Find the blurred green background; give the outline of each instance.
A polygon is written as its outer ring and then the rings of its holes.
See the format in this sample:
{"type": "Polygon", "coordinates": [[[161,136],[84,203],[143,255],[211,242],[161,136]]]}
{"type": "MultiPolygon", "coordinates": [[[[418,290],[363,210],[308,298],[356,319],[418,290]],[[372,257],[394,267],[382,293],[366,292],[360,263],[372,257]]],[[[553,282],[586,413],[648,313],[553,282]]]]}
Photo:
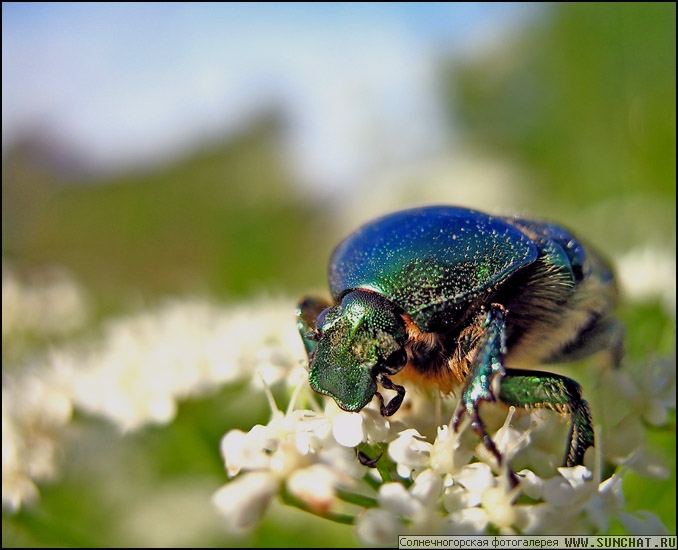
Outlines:
{"type": "MultiPolygon", "coordinates": [[[[338,239],[352,229],[357,218],[373,217],[387,206],[403,206],[416,201],[454,202],[473,181],[459,182],[451,175],[440,188],[431,185],[426,172],[412,172],[405,183],[365,183],[373,192],[355,186],[336,201],[299,185],[285,155],[285,135],[290,121],[286,114],[270,107],[238,133],[229,133],[170,161],[142,170],[75,176],[54,161],[44,141],[32,133],[3,149],[2,206],[2,255],[21,274],[51,263],[66,267],[88,292],[95,308],[90,331],[100,320],[154,304],[166,296],[204,294],[224,302],[252,298],[266,292],[294,297],[324,288],[326,260],[338,239]]],[[[436,58],[438,93],[454,137],[445,153],[470,152],[479,164],[503,163],[521,176],[508,209],[559,221],[614,258],[650,246],[667,252],[675,263],[675,3],[558,3],[541,5],[537,12],[491,44],[461,56],[439,51],[436,58]]],[[[3,546],[115,546],[133,543],[121,537],[116,520],[129,499],[159,499],[184,484],[217,487],[227,479],[218,452],[219,438],[232,427],[246,429],[269,418],[264,396],[251,396],[248,407],[239,406],[237,387],[229,387],[210,397],[184,403],[172,425],[147,429],[123,438],[97,418],[77,417],[79,436],[63,466],[63,479],[41,487],[40,503],[15,515],[3,514],[3,546]],[[111,488],[118,483],[131,488],[125,498],[111,488]]],[[[188,544],[223,546],[355,546],[351,528],[332,525],[283,508],[270,513],[262,527],[246,537],[233,537],[209,525],[188,544]]],[[[675,317],[656,296],[641,302],[623,303],[619,311],[628,328],[628,355],[640,361],[649,356],[675,356],[675,317]]],[[[675,412],[666,428],[647,430],[651,444],[672,469],[670,480],[650,481],[630,472],[624,480],[628,510],[646,509],[657,513],[675,535],[675,412]]],[[[471,206],[494,211],[500,206],[479,198],[471,206]]],[[[3,340],[3,370],[20,368],[7,357],[3,340]]],[[[35,351],[55,342],[33,341],[35,351]]]]}

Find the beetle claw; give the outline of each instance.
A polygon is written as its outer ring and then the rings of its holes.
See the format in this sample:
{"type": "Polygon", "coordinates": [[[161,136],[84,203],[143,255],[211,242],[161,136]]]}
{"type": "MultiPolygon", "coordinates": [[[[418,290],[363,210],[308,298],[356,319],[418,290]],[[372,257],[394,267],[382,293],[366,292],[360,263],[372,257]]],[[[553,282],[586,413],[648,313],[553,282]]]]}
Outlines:
{"type": "Polygon", "coordinates": [[[519,479],[510,466],[506,462],[496,446],[493,440],[487,432],[485,426],[480,417],[477,405],[472,403],[468,404],[461,402],[455,413],[452,422],[452,427],[457,433],[461,425],[464,414],[468,412],[471,422],[471,427],[480,437],[483,442],[484,447],[493,455],[499,468],[506,468],[506,472],[511,489],[519,485],[519,479]]]}
{"type": "Polygon", "coordinates": [[[357,450],[357,457],[360,463],[365,466],[372,468],[375,468],[377,463],[383,455],[383,451],[374,458],[369,458],[363,451],[357,450]]]}
{"type": "Polygon", "coordinates": [[[380,401],[380,411],[383,416],[392,416],[400,407],[403,401],[406,392],[404,387],[393,383],[388,377],[383,374],[378,374],[377,381],[385,388],[397,391],[397,395],[390,400],[387,405],[384,402],[383,397],[378,391],[376,394],[380,401]]]}
{"type": "Polygon", "coordinates": [[[452,421],[452,427],[455,433],[458,433],[465,411],[465,409],[461,403],[460,403],[457,408],[452,421]]]}

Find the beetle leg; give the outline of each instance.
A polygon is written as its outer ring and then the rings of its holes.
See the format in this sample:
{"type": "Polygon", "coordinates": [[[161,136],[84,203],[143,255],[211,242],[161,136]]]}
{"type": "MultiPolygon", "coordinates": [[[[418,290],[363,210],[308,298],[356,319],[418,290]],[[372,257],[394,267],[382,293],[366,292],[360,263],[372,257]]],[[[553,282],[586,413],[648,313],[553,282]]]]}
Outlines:
{"type": "Polygon", "coordinates": [[[380,411],[383,416],[391,416],[399,409],[403,401],[406,392],[403,386],[395,384],[387,377],[385,373],[379,373],[376,378],[378,383],[387,389],[395,390],[398,394],[394,397],[385,405],[383,397],[378,391],[376,394],[380,402],[380,411]]]}
{"type": "Polygon", "coordinates": [[[481,322],[483,333],[476,357],[471,369],[461,396],[461,400],[453,420],[454,431],[458,430],[463,415],[468,414],[471,421],[471,427],[481,438],[485,446],[497,459],[498,464],[502,464],[502,457],[486,430],[485,426],[479,414],[479,407],[482,401],[492,402],[497,400],[493,386],[494,379],[498,376],[502,377],[506,371],[503,365],[503,357],[506,352],[505,341],[505,308],[498,304],[492,304],[481,322]]]}
{"type": "Polygon", "coordinates": [[[538,407],[546,407],[571,415],[570,427],[568,437],[568,445],[564,461],[564,466],[574,466],[583,464],[584,455],[587,449],[594,445],[594,436],[591,413],[587,402],[581,398],[581,388],[579,384],[570,378],[546,372],[514,369],[507,369],[506,374],[502,380],[499,397],[505,404],[529,408],[538,407]]]}
{"type": "Polygon", "coordinates": [[[376,468],[376,465],[383,455],[383,451],[374,458],[369,458],[369,456],[362,451],[356,450],[357,456],[360,463],[365,466],[372,468],[376,468]]]}

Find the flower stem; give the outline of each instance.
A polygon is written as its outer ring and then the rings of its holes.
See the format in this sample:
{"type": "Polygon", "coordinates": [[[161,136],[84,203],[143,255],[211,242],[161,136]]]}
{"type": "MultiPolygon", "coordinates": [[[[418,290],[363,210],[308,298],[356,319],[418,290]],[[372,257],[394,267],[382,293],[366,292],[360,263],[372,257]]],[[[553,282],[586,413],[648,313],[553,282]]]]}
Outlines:
{"type": "Polygon", "coordinates": [[[373,508],[378,506],[378,503],[376,499],[363,495],[340,490],[337,490],[337,497],[341,500],[345,502],[359,506],[363,508],[373,508]]]}
{"type": "Polygon", "coordinates": [[[353,525],[355,522],[355,516],[348,514],[344,514],[312,508],[301,500],[291,495],[283,485],[280,492],[281,500],[286,504],[292,506],[321,518],[326,519],[338,523],[348,525],[353,525]]]}

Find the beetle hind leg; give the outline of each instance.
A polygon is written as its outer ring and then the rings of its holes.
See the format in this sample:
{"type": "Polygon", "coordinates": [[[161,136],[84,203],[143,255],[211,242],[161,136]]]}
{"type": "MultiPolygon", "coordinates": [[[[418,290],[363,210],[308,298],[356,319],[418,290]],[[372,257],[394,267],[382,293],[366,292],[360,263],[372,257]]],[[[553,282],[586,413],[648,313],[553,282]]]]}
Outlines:
{"type": "Polygon", "coordinates": [[[581,398],[581,388],[579,384],[570,378],[546,372],[514,369],[507,369],[504,377],[501,382],[499,398],[504,404],[527,408],[545,407],[570,415],[570,425],[568,437],[567,449],[564,460],[564,466],[571,466],[582,465],[586,450],[594,445],[594,434],[591,413],[587,402],[581,398]]]}

